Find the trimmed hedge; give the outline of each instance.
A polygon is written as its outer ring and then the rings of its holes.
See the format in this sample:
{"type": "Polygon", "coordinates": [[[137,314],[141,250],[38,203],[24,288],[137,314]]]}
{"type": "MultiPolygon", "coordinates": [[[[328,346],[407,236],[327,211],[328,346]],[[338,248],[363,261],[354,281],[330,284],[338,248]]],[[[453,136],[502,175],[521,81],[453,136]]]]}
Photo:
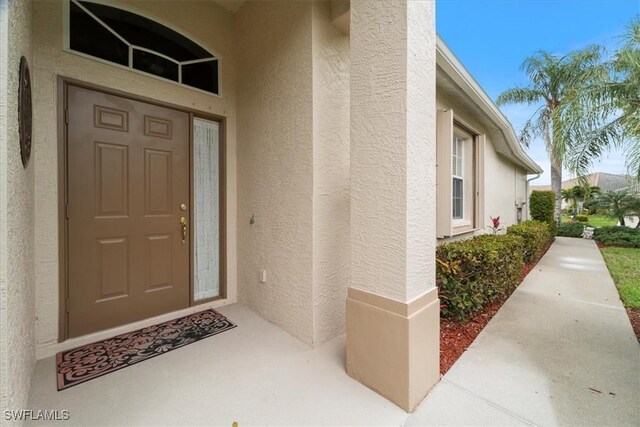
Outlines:
{"type": "Polygon", "coordinates": [[[640,248],[640,229],[631,228],[622,226],[612,226],[606,227],[596,228],[594,232],[594,239],[604,244],[625,247],[629,247],[640,248]]]}
{"type": "Polygon", "coordinates": [[[531,218],[534,220],[550,224],[551,232],[555,234],[555,226],[556,226],[554,218],[555,200],[555,193],[552,191],[532,191],[529,201],[531,218]]]}
{"type": "Polygon", "coordinates": [[[556,235],[563,237],[575,237],[579,238],[583,237],[584,227],[589,225],[588,224],[578,223],[564,223],[557,226],[556,235]]]}
{"type": "Polygon", "coordinates": [[[549,223],[547,223],[532,220],[523,222],[520,224],[508,227],[507,231],[508,235],[516,235],[522,237],[525,245],[524,252],[524,259],[525,263],[530,263],[536,261],[541,257],[546,246],[553,237],[549,223]]]}
{"type": "Polygon", "coordinates": [[[552,191],[536,191],[531,192],[530,199],[530,212],[532,219],[542,222],[554,221],[555,193],[552,191]]]}
{"type": "Polygon", "coordinates": [[[577,215],[575,218],[576,221],[582,223],[586,223],[590,220],[589,219],[587,215],[577,215]]]}
{"type": "Polygon", "coordinates": [[[484,235],[464,240],[439,245],[436,252],[437,270],[437,277],[439,285],[439,296],[441,300],[441,316],[463,321],[497,297],[504,294],[517,286],[520,280],[520,276],[524,263],[525,244],[523,238],[512,233],[505,235],[484,235]]]}

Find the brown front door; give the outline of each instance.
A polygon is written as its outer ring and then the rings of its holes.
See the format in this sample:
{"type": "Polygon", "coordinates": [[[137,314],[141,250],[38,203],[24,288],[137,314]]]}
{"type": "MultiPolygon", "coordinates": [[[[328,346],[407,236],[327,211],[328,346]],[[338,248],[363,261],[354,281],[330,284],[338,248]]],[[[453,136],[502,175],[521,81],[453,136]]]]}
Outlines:
{"type": "Polygon", "coordinates": [[[190,301],[189,292],[190,253],[188,224],[182,225],[181,218],[189,219],[189,114],[178,111],[74,86],[68,86],[68,258],[68,336],[73,337],[109,328],[187,307],[190,301]],[[188,210],[180,209],[184,203],[188,210]]]}

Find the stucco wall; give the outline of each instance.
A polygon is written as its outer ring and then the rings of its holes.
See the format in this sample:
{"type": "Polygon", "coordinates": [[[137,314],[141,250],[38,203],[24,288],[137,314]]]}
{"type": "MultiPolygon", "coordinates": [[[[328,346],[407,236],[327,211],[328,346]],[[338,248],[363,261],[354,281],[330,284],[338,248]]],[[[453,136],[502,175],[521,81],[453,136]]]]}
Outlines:
{"type": "Polygon", "coordinates": [[[330,21],[331,13],[330,1],[314,2],[313,15],[313,226],[313,294],[314,316],[314,345],[319,345],[344,331],[346,301],[350,263],[350,242],[349,177],[350,173],[349,140],[350,119],[349,108],[349,37],[340,32],[330,21]]]}
{"type": "MultiPolygon", "coordinates": [[[[453,109],[454,116],[471,126],[478,132],[485,135],[484,168],[484,213],[481,219],[481,229],[474,234],[479,234],[485,232],[484,228],[491,225],[490,217],[500,216],[501,224],[507,226],[517,223],[517,218],[515,202],[519,200],[526,201],[526,173],[506,157],[496,152],[485,122],[475,114],[471,112],[463,106],[438,92],[436,103],[438,109],[453,109]]],[[[441,239],[442,241],[453,240],[470,236],[475,233],[466,233],[450,239],[441,239]]],[[[526,207],[523,207],[523,221],[527,216],[526,207]]]]}
{"type": "Polygon", "coordinates": [[[313,151],[312,24],[312,2],[246,2],[236,15],[238,88],[238,272],[239,298],[263,316],[308,344],[313,344],[312,254],[313,188],[313,151]],[[267,283],[259,283],[260,269],[266,269],[267,283]],[[255,223],[249,224],[253,215],[255,223]]]}
{"type": "Polygon", "coordinates": [[[59,283],[58,224],[58,199],[57,76],[63,76],[194,109],[227,117],[226,139],[227,147],[227,218],[228,224],[227,261],[228,302],[236,300],[236,152],[235,147],[236,135],[235,96],[236,80],[234,16],[212,2],[192,1],[110,1],[111,4],[146,16],[180,31],[220,57],[221,97],[210,95],[63,51],[63,2],[56,0],[37,0],[35,10],[35,90],[34,97],[37,101],[34,106],[35,123],[36,185],[36,221],[35,234],[38,244],[36,248],[37,314],[37,344],[42,347],[58,342],[59,283]]]}
{"type": "Polygon", "coordinates": [[[435,81],[435,35],[432,24],[436,6],[431,2],[374,2],[359,0],[351,2],[351,216],[351,287],[403,302],[411,301],[434,286],[435,266],[433,257],[435,241],[435,81]]]}
{"type": "Polygon", "coordinates": [[[23,168],[19,151],[18,114],[18,82],[20,58],[24,55],[29,62],[33,79],[32,30],[32,2],[27,0],[0,1],[0,354],[1,409],[21,409],[26,408],[34,356],[35,295],[34,274],[34,155],[27,169],[23,168]]]}
{"type": "MultiPolygon", "coordinates": [[[[485,210],[484,221],[485,225],[490,225],[490,216],[495,217],[500,215],[501,223],[506,226],[517,223],[516,202],[526,202],[526,175],[521,168],[514,165],[494,150],[492,145],[488,143],[485,148],[485,210]]],[[[526,219],[526,207],[523,207],[523,220],[526,219]]]]}

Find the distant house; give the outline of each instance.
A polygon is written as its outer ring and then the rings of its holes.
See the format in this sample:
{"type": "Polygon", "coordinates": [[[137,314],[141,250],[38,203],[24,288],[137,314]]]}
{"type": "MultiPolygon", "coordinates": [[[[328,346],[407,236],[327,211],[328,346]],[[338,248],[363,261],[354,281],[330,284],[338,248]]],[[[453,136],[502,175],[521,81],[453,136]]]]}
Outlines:
{"type": "Polygon", "coordinates": [[[640,182],[637,182],[633,184],[623,188],[616,190],[617,191],[625,191],[629,193],[630,194],[636,195],[640,195],[640,182]]]}
{"type": "MultiPolygon", "coordinates": [[[[639,185],[637,182],[634,186],[633,183],[633,179],[626,175],[605,173],[603,172],[596,172],[584,176],[590,187],[591,186],[598,186],[603,192],[614,191],[619,191],[626,188],[634,188],[637,194],[639,185]]],[[[578,177],[562,181],[561,189],[569,189],[582,184],[583,180],[579,177],[578,177]]],[[[530,190],[529,195],[533,191],[550,191],[552,186],[530,186],[530,190]]],[[[568,208],[570,204],[563,200],[562,203],[562,209],[568,208]]]]}
{"type": "MultiPolygon", "coordinates": [[[[586,175],[585,177],[590,186],[598,186],[603,192],[612,191],[617,191],[621,189],[629,187],[632,180],[629,176],[625,175],[604,173],[605,172],[597,172],[586,175]]],[[[580,176],[575,178],[562,181],[561,189],[568,189],[581,184],[580,176]]],[[[545,186],[530,186],[530,191],[551,191],[551,186],[547,185],[545,186]]]]}
{"type": "MultiPolygon", "coordinates": [[[[596,172],[585,176],[590,186],[598,186],[603,192],[612,191],[616,191],[629,186],[632,179],[626,175],[604,173],[602,172],[596,172]]],[[[581,181],[579,177],[563,181],[562,186],[563,189],[568,188],[572,188],[575,186],[580,185],[581,181]]]]}

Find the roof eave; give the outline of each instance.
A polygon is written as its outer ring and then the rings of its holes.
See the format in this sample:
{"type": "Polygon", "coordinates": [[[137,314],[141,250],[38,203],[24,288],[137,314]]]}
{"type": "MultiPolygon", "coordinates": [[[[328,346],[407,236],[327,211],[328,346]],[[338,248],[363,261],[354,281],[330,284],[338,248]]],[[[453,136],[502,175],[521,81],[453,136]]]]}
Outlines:
{"type": "Polygon", "coordinates": [[[517,138],[512,125],[504,115],[489,97],[439,36],[438,35],[436,45],[436,62],[460,88],[472,102],[478,106],[495,124],[499,129],[509,149],[509,153],[501,153],[507,156],[515,163],[524,168],[528,173],[535,174],[539,174],[543,173],[543,169],[529,157],[522,147],[517,138]]]}

